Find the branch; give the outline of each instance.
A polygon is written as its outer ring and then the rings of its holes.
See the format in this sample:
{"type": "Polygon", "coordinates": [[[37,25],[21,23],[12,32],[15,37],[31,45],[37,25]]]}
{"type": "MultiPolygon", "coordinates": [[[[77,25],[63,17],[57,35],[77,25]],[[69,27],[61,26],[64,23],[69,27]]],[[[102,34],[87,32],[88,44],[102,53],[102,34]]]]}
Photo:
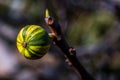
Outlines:
{"type": "Polygon", "coordinates": [[[47,13],[46,11],[47,15],[45,19],[46,23],[49,27],[50,31],[54,34],[54,36],[53,40],[55,43],[62,51],[66,57],[67,59],[68,57],[68,59],[72,65],[80,75],[82,80],[94,80],[94,79],[86,70],[79,61],[76,56],[76,52],[75,49],[70,47],[66,41],[63,34],[62,33],[61,28],[58,22],[52,18],[52,17],[48,15],[48,10],[47,13]]]}

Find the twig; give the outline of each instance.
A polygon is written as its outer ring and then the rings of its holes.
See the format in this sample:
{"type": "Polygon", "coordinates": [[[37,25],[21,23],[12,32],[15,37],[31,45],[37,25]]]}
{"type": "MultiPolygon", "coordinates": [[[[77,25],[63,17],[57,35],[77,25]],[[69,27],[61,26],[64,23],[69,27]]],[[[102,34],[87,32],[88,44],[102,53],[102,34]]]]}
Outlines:
{"type": "Polygon", "coordinates": [[[75,49],[70,47],[66,41],[62,33],[61,28],[58,22],[54,20],[51,16],[48,16],[48,12],[47,11],[47,15],[45,19],[46,23],[49,27],[50,31],[53,33],[54,37],[53,41],[54,41],[56,45],[60,48],[66,57],[67,59],[68,57],[68,59],[72,65],[80,75],[82,80],[94,80],[94,79],[86,70],[78,60],[76,56],[76,52],[75,49]]]}

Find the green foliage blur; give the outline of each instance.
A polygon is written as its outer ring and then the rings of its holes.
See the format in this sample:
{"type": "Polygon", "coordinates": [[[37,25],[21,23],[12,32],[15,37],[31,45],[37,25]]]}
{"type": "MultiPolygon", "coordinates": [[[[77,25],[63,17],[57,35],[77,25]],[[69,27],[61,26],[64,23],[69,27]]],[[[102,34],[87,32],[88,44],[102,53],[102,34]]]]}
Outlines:
{"type": "Polygon", "coordinates": [[[59,48],[52,44],[51,43],[51,47],[49,51],[42,59],[38,60],[29,60],[20,55],[16,47],[16,37],[20,29],[26,25],[32,24],[39,25],[46,29],[49,32],[44,20],[45,15],[45,9],[48,8],[50,12],[50,16],[51,14],[55,19],[59,21],[61,27],[66,39],[70,45],[76,48],[77,53],[77,57],[79,60],[88,71],[89,73],[93,75],[96,80],[120,80],[120,61],[119,63],[120,57],[120,1],[118,0],[0,0],[0,56],[0,80],[80,80],[79,77],[72,68],[65,63],[65,59],[63,54],[59,49],[59,48]]]}
{"type": "Polygon", "coordinates": [[[71,44],[72,43],[74,45],[89,45],[87,46],[94,44],[95,44],[101,41],[101,40],[104,36],[106,34],[107,30],[113,26],[115,22],[115,18],[114,15],[109,12],[104,10],[99,10],[101,11],[97,11],[90,13],[84,13],[84,12],[79,15],[77,19],[72,23],[74,24],[71,24],[69,29],[68,32],[69,30],[68,35],[68,41],[69,39],[71,44]]]}

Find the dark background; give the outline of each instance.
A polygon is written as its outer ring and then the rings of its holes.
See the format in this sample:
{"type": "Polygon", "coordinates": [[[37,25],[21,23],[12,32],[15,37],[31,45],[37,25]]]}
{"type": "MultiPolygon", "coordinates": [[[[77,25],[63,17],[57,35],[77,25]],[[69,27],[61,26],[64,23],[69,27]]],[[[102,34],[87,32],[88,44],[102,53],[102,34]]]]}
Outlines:
{"type": "Polygon", "coordinates": [[[77,51],[77,57],[79,60],[88,71],[96,80],[120,80],[120,41],[120,1],[118,0],[0,0],[0,80],[79,80],[79,77],[77,73],[75,73],[73,69],[65,63],[65,59],[62,52],[55,45],[51,45],[51,47],[48,53],[42,58],[38,60],[29,60],[20,55],[16,47],[16,38],[18,33],[20,29],[26,25],[33,24],[39,25],[43,27],[49,32],[46,25],[44,21],[45,12],[46,6],[49,10],[51,15],[58,20],[61,26],[63,32],[67,40],[70,45],[75,47],[77,51]]]}

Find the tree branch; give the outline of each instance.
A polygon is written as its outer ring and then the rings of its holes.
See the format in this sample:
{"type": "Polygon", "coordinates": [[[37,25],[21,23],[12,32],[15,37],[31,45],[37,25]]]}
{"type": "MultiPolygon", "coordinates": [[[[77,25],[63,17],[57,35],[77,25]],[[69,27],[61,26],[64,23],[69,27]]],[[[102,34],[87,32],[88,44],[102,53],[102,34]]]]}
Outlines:
{"type": "Polygon", "coordinates": [[[82,80],[94,80],[94,79],[86,70],[79,61],[76,56],[76,52],[75,49],[70,47],[66,41],[63,34],[62,33],[61,28],[58,22],[53,19],[52,17],[48,16],[45,18],[46,23],[49,27],[50,31],[54,34],[54,39],[53,40],[55,43],[62,51],[66,57],[67,59],[68,57],[68,59],[72,65],[80,75],[82,80]]]}

